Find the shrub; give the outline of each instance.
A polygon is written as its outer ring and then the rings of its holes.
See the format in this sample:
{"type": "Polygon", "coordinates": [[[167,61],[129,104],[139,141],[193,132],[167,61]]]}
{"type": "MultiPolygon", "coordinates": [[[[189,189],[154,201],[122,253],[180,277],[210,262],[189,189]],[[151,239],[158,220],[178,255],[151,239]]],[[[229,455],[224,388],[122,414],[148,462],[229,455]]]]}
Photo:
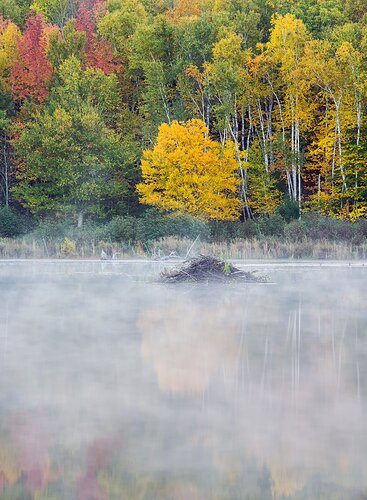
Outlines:
{"type": "Polygon", "coordinates": [[[70,230],[70,222],[63,220],[59,220],[55,218],[46,218],[40,220],[38,227],[35,228],[34,235],[36,239],[62,240],[67,235],[70,230]]]}
{"type": "Polygon", "coordinates": [[[60,246],[60,251],[61,255],[66,256],[68,256],[75,255],[76,251],[76,245],[74,241],[66,237],[65,237],[63,241],[60,246]]]}
{"type": "Polygon", "coordinates": [[[285,221],[289,223],[291,221],[295,219],[298,219],[300,214],[298,202],[289,198],[286,198],[280,206],[278,207],[277,212],[285,221]]]}
{"type": "Polygon", "coordinates": [[[167,228],[167,221],[165,216],[157,210],[153,208],[154,209],[148,209],[139,219],[137,239],[143,241],[153,241],[161,238],[165,236],[169,236],[167,228]]]}
{"type": "Polygon", "coordinates": [[[2,207],[0,210],[0,237],[14,237],[18,236],[24,232],[26,228],[25,222],[24,218],[17,214],[8,207],[2,207]]]}
{"type": "Polygon", "coordinates": [[[208,225],[210,232],[210,239],[217,242],[233,240],[237,238],[240,231],[239,227],[242,223],[238,221],[217,221],[213,220],[208,223],[208,225]]]}
{"type": "Polygon", "coordinates": [[[165,231],[167,236],[175,236],[184,238],[195,239],[198,235],[203,240],[210,239],[210,229],[207,223],[193,218],[180,216],[182,217],[167,217],[166,222],[165,231]]]}
{"type": "Polygon", "coordinates": [[[102,239],[108,239],[115,242],[137,242],[138,228],[139,222],[137,218],[130,216],[120,216],[113,218],[110,222],[106,224],[101,232],[102,239]]]}
{"type": "Polygon", "coordinates": [[[256,223],[258,228],[259,235],[265,236],[269,236],[280,237],[284,236],[285,221],[279,214],[275,213],[267,217],[260,217],[256,223]]]}
{"type": "Polygon", "coordinates": [[[138,241],[147,242],[154,241],[167,236],[175,236],[183,238],[195,238],[199,235],[203,239],[208,239],[210,234],[209,227],[205,223],[189,217],[180,217],[168,215],[163,215],[155,209],[145,211],[144,215],[140,217],[126,216],[119,216],[114,218],[101,229],[97,233],[100,239],[116,242],[135,243],[138,241]]]}
{"type": "Polygon", "coordinates": [[[294,220],[286,225],[284,229],[284,233],[286,238],[291,241],[300,241],[306,237],[305,230],[303,222],[298,220],[294,220]]]}
{"type": "Polygon", "coordinates": [[[285,233],[288,239],[298,241],[304,238],[308,238],[317,241],[321,240],[340,241],[353,241],[358,233],[358,225],[349,221],[342,220],[325,217],[318,214],[310,212],[305,214],[301,220],[293,221],[286,226],[285,233]]]}
{"type": "Polygon", "coordinates": [[[240,238],[250,239],[251,238],[255,238],[259,233],[259,228],[257,224],[254,220],[250,219],[240,224],[239,232],[237,236],[240,238]]]}
{"type": "Polygon", "coordinates": [[[367,238],[367,220],[366,218],[362,218],[353,224],[355,224],[355,230],[356,236],[360,238],[360,239],[367,238]]]}
{"type": "Polygon", "coordinates": [[[208,232],[206,228],[206,224],[190,217],[179,216],[175,216],[168,214],[164,214],[154,209],[148,209],[139,220],[138,229],[138,239],[142,241],[153,241],[168,236],[175,236],[180,237],[195,238],[199,235],[204,238],[208,232]]]}
{"type": "Polygon", "coordinates": [[[352,239],[355,233],[355,229],[353,223],[350,222],[322,216],[316,213],[310,213],[305,215],[300,222],[304,229],[305,234],[310,238],[316,240],[326,239],[331,240],[348,240],[352,239]]]}
{"type": "Polygon", "coordinates": [[[84,244],[90,244],[94,242],[98,241],[104,238],[106,226],[102,225],[97,225],[89,222],[81,227],[77,227],[73,226],[69,227],[67,231],[67,237],[75,241],[77,248],[84,244]]]}

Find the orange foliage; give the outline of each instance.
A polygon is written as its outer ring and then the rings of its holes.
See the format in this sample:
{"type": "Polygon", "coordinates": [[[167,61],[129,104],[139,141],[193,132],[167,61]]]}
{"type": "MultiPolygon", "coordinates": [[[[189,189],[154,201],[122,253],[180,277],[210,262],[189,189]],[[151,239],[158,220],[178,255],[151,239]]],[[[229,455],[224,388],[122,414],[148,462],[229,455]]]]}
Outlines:
{"type": "Polygon", "coordinates": [[[44,101],[48,94],[48,86],[50,82],[52,74],[52,68],[47,58],[46,51],[48,42],[42,15],[37,15],[27,20],[25,34],[18,40],[18,51],[19,55],[11,71],[11,78],[12,89],[16,99],[20,100],[29,99],[39,103],[44,101]]]}
{"type": "Polygon", "coordinates": [[[106,74],[110,74],[119,69],[121,65],[120,61],[114,56],[112,48],[109,42],[97,35],[96,30],[97,25],[96,20],[103,7],[101,6],[101,2],[96,2],[85,0],[80,4],[77,17],[77,30],[85,32],[86,36],[85,53],[88,66],[102,71],[106,74]]]}
{"type": "Polygon", "coordinates": [[[175,0],[173,9],[169,12],[173,20],[177,21],[184,17],[200,16],[203,1],[197,0],[175,0]]]}

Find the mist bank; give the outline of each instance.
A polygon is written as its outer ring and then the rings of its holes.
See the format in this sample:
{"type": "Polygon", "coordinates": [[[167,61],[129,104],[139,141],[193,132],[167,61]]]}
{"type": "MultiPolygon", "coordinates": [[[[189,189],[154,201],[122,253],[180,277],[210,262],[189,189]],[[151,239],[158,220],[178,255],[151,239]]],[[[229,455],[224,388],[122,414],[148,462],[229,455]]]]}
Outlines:
{"type": "Polygon", "coordinates": [[[205,222],[186,217],[174,217],[154,211],[148,211],[140,217],[133,216],[115,217],[108,221],[89,222],[78,228],[73,220],[53,218],[34,220],[15,218],[9,212],[6,217],[0,215],[0,258],[99,258],[104,251],[107,259],[142,258],[159,259],[191,256],[199,254],[211,254],[224,259],[358,259],[365,259],[367,255],[367,219],[360,219],[355,222],[345,221],[324,217],[310,212],[303,214],[300,219],[293,219],[281,214],[246,221],[225,222],[217,221],[205,222]]]}
{"type": "Polygon", "coordinates": [[[367,498],[367,479],[365,471],[367,443],[367,323],[366,310],[367,266],[310,266],[302,261],[287,267],[268,263],[257,270],[269,277],[269,284],[221,283],[171,286],[153,281],[167,264],[162,262],[37,261],[39,262],[0,262],[0,357],[1,361],[0,380],[0,496],[2,500],[98,500],[202,500],[260,499],[265,500],[359,500],[367,498]]]}

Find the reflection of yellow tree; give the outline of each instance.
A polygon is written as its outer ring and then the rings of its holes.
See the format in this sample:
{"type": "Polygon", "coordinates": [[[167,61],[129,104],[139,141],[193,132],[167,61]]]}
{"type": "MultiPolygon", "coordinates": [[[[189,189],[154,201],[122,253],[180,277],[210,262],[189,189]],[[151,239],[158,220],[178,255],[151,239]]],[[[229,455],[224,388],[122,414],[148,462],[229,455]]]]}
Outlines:
{"type": "Polygon", "coordinates": [[[275,464],[275,462],[271,467],[272,493],[274,498],[290,497],[299,491],[303,488],[306,482],[306,478],[304,473],[300,468],[282,467],[279,463],[275,464]]]}
{"type": "Polygon", "coordinates": [[[202,497],[196,485],[188,481],[187,482],[181,481],[172,481],[167,487],[165,498],[175,500],[185,500],[189,499],[194,500],[198,500],[202,497]]]}
{"type": "Polygon", "coordinates": [[[18,479],[20,475],[20,470],[16,463],[15,457],[11,450],[11,448],[7,442],[1,438],[0,447],[0,494],[4,487],[14,484],[18,479]]]}
{"type": "Polygon", "coordinates": [[[125,500],[143,500],[149,498],[158,498],[161,500],[200,500],[208,496],[193,482],[189,479],[185,480],[181,479],[170,479],[166,480],[153,475],[131,474],[124,475],[119,473],[103,470],[99,475],[99,482],[106,492],[108,500],[119,500],[123,498],[125,500]]]}
{"type": "Polygon", "coordinates": [[[206,388],[213,373],[222,363],[235,358],[238,345],[236,341],[236,319],[229,314],[225,305],[216,308],[212,305],[195,302],[187,296],[182,296],[168,305],[161,301],[161,308],[154,308],[144,311],[139,320],[139,327],[143,334],[142,351],[144,358],[152,363],[157,374],[159,385],[162,391],[198,394],[206,388]]]}

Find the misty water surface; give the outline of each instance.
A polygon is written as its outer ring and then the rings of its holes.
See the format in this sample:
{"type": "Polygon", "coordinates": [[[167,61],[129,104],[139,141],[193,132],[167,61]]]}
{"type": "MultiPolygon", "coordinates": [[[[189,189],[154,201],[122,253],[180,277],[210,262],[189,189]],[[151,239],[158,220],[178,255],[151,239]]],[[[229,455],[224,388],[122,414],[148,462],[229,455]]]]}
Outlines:
{"type": "Polygon", "coordinates": [[[366,412],[367,368],[367,266],[298,265],[290,267],[276,264],[253,266],[269,276],[270,284],[192,285],[165,285],[154,282],[162,264],[143,263],[57,262],[0,262],[0,495],[1,499],[189,499],[267,499],[274,498],[317,499],[361,499],[367,497],[367,423],[366,412]]]}

